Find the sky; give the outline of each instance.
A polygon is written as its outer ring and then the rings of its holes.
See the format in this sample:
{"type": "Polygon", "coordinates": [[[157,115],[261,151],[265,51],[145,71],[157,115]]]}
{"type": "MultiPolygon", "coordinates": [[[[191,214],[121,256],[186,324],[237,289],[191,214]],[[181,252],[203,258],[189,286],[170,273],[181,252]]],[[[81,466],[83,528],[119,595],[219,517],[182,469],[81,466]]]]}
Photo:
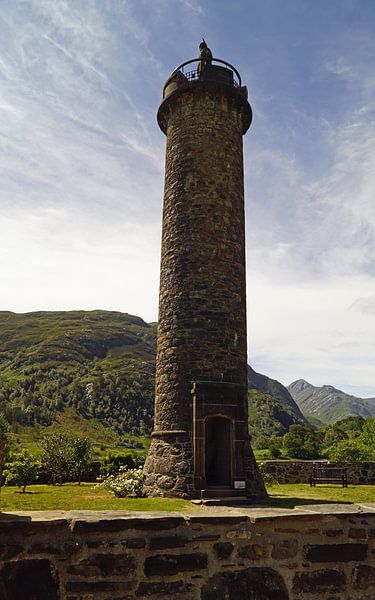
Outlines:
{"type": "Polygon", "coordinates": [[[0,0],[0,310],[23,312],[40,310],[105,309],[137,314],[149,322],[157,320],[158,289],[165,139],[155,120],[164,82],[178,64],[196,57],[202,35],[216,56],[236,66],[247,88],[254,115],[252,127],[244,138],[247,257],[248,358],[254,369],[287,384],[301,377],[316,385],[330,384],[361,397],[375,396],[375,36],[375,3],[371,0],[33,0],[0,0]]]}

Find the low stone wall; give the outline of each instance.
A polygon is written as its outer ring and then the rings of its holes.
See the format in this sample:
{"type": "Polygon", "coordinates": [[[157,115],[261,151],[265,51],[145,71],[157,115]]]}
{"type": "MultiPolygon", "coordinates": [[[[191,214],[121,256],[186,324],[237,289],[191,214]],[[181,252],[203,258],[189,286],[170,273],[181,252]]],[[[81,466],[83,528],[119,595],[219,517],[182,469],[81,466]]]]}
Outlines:
{"type": "Polygon", "coordinates": [[[8,600],[124,600],[174,597],[188,600],[375,600],[375,504],[361,505],[319,505],[290,510],[253,508],[245,509],[200,509],[188,515],[157,513],[132,513],[123,511],[30,513],[0,514],[0,599],[8,600]]]}
{"type": "Polygon", "coordinates": [[[274,476],[279,483],[308,483],[310,474],[312,474],[313,466],[326,466],[346,468],[348,472],[348,483],[354,485],[375,485],[375,462],[355,462],[351,463],[343,462],[315,461],[288,461],[277,460],[273,461],[267,461],[264,463],[266,472],[274,476]]]}

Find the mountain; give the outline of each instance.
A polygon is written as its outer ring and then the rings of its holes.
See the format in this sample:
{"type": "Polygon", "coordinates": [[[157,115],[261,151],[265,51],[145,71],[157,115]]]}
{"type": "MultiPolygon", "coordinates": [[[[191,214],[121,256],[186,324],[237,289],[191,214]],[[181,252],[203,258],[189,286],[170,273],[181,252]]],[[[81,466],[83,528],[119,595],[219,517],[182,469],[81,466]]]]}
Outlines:
{"type": "MultiPolygon", "coordinates": [[[[120,434],[149,434],[152,429],[157,323],[147,323],[137,316],[111,311],[94,310],[90,311],[72,311],[34,312],[19,314],[6,311],[0,312],[0,408],[13,427],[38,425],[49,426],[61,417],[63,411],[74,411],[86,419],[96,419],[120,434]]],[[[287,431],[291,423],[306,421],[286,389],[278,382],[256,372],[248,367],[250,429],[255,437],[259,435],[281,435],[287,431]]]]}
{"type": "Polygon", "coordinates": [[[297,423],[307,424],[307,422],[301,411],[289,392],[281,383],[264,375],[258,373],[248,366],[249,408],[249,428],[255,447],[261,437],[268,437],[272,435],[280,436],[285,434],[289,429],[290,425],[297,423]]]}
{"type": "Polygon", "coordinates": [[[286,386],[291,395],[307,419],[316,418],[325,423],[332,423],[350,416],[360,416],[367,418],[375,416],[375,398],[362,399],[346,393],[330,385],[325,385],[321,387],[317,387],[302,379],[300,379],[286,386]]]}
{"type": "Polygon", "coordinates": [[[87,418],[97,418],[120,433],[150,433],[152,426],[155,359],[156,324],[148,324],[138,317],[118,312],[96,310],[90,311],[37,312],[21,314],[0,311],[0,409],[12,425],[50,425],[58,412],[70,406],[87,418]]]}

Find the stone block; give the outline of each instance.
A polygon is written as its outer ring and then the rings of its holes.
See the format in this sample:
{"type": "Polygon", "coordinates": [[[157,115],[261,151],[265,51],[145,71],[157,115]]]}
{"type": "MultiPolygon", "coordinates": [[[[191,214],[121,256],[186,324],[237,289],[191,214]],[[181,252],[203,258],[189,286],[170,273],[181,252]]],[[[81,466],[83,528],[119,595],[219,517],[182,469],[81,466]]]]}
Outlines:
{"type": "Polygon", "coordinates": [[[246,559],[254,561],[260,560],[268,557],[269,555],[270,549],[268,545],[262,546],[258,544],[250,544],[239,548],[238,552],[238,556],[243,559],[246,559]]]}
{"type": "Polygon", "coordinates": [[[207,555],[202,553],[194,553],[190,554],[167,554],[147,557],[144,564],[144,571],[146,576],[166,576],[175,575],[181,572],[198,570],[207,568],[208,562],[207,555]]]}
{"type": "Polygon", "coordinates": [[[210,578],[206,584],[201,588],[201,600],[289,600],[287,589],[281,575],[272,569],[266,568],[250,568],[235,572],[226,572],[217,574],[210,578]]]}
{"type": "Polygon", "coordinates": [[[346,586],[346,578],[344,572],[339,569],[323,569],[311,572],[296,573],[293,580],[293,593],[311,593],[320,594],[324,592],[339,592],[344,590],[346,586]]]}
{"type": "Polygon", "coordinates": [[[52,562],[46,559],[31,559],[4,563],[0,571],[0,596],[1,600],[19,600],[23,599],[32,600],[60,600],[58,577],[54,566],[52,562]]]}
{"type": "Polygon", "coordinates": [[[353,572],[353,589],[374,589],[374,598],[375,596],[375,568],[369,565],[362,564],[356,566],[353,572]]]}
{"type": "Polygon", "coordinates": [[[366,559],[368,549],[367,544],[353,543],[349,543],[345,544],[335,544],[313,545],[304,546],[304,557],[311,562],[327,563],[335,562],[333,563],[356,561],[362,561],[366,559]]]}
{"type": "Polygon", "coordinates": [[[136,568],[136,562],[134,558],[125,554],[106,554],[102,553],[93,555],[77,563],[70,565],[67,570],[68,574],[79,576],[83,578],[94,577],[104,578],[110,576],[120,576],[125,578],[134,575],[136,568]]]}
{"type": "Polygon", "coordinates": [[[185,547],[189,539],[185,536],[169,536],[167,537],[163,537],[151,538],[149,546],[150,550],[156,550],[181,547],[185,547]]]}
{"type": "MultiPolygon", "coordinates": [[[[66,585],[66,591],[81,594],[89,594],[93,596],[101,594],[107,592],[121,592],[121,586],[123,589],[124,585],[123,583],[104,581],[68,581],[66,585]]],[[[41,598],[37,599],[41,600],[41,598]]]]}
{"type": "Polygon", "coordinates": [[[271,556],[275,559],[284,559],[293,558],[297,555],[298,549],[298,541],[295,539],[287,539],[278,542],[274,544],[271,556]]]}
{"type": "Polygon", "coordinates": [[[189,592],[192,586],[185,583],[181,580],[177,581],[169,582],[142,582],[140,583],[135,596],[148,596],[152,597],[159,596],[165,597],[166,596],[171,596],[183,594],[185,596],[186,592],[189,592]]]}
{"type": "Polygon", "coordinates": [[[367,537],[367,533],[365,529],[356,527],[351,527],[348,533],[348,537],[352,539],[360,539],[365,540],[367,537]]]}
{"type": "Polygon", "coordinates": [[[48,542],[41,542],[39,543],[35,543],[30,546],[29,550],[29,554],[44,554],[57,555],[61,554],[61,547],[58,547],[48,542]]]}
{"type": "Polygon", "coordinates": [[[214,551],[216,555],[220,560],[225,559],[226,559],[232,554],[234,547],[232,543],[228,542],[221,542],[213,544],[214,551]]]}
{"type": "Polygon", "coordinates": [[[333,529],[328,529],[323,532],[327,537],[332,537],[334,538],[339,537],[343,535],[343,529],[335,529],[331,528],[333,529]]]}
{"type": "Polygon", "coordinates": [[[0,544],[0,559],[3,560],[7,560],[13,558],[18,555],[22,553],[24,551],[24,547],[18,544],[0,544]]]}

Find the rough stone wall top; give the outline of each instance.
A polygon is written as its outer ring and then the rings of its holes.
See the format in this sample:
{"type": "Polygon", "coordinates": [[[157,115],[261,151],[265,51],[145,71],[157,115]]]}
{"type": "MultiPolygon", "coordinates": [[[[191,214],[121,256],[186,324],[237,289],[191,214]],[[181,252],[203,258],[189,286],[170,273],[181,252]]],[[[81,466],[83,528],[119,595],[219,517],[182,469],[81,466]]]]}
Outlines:
{"type": "Polygon", "coordinates": [[[375,504],[361,505],[311,505],[292,510],[260,508],[256,509],[195,511],[188,515],[173,513],[147,513],[120,511],[80,511],[49,513],[24,513],[0,514],[0,599],[5,600],[136,600],[179,598],[186,600],[375,600],[375,504]]]}

